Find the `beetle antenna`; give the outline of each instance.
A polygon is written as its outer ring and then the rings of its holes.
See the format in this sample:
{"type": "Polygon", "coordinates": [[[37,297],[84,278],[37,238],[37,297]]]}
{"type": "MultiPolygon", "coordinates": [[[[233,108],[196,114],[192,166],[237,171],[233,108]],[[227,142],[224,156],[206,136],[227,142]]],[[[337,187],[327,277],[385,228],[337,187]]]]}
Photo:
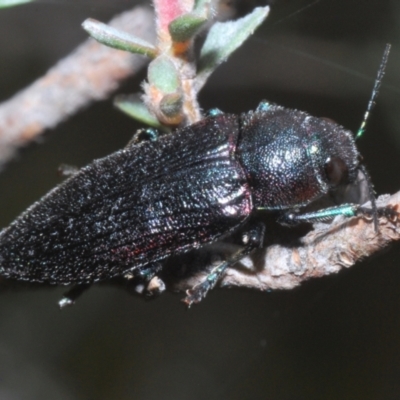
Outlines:
{"type": "Polygon", "coordinates": [[[364,133],[369,116],[375,104],[375,101],[378,95],[382,80],[384,75],[387,62],[391,47],[391,44],[387,43],[385,48],[375,82],[369,102],[363,120],[359,129],[356,135],[356,139],[360,138],[364,133]]]}

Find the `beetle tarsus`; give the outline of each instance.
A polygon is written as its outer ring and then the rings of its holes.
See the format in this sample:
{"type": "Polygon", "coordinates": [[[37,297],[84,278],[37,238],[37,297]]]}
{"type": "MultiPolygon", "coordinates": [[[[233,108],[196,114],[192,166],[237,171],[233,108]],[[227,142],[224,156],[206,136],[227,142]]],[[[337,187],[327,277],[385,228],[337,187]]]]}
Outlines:
{"type": "Polygon", "coordinates": [[[148,283],[145,289],[145,295],[146,299],[153,299],[161,295],[166,289],[166,287],[164,281],[157,276],[154,276],[148,283]]]}
{"type": "Polygon", "coordinates": [[[278,219],[278,222],[284,225],[291,226],[301,223],[310,223],[330,221],[337,216],[343,216],[348,218],[356,216],[359,216],[364,218],[373,219],[376,232],[378,229],[378,222],[377,218],[382,217],[392,218],[397,216],[397,212],[391,207],[368,208],[355,204],[343,204],[343,205],[331,207],[313,212],[305,213],[300,213],[297,211],[291,211],[284,214],[278,219]]]}
{"type": "Polygon", "coordinates": [[[357,216],[360,216],[366,218],[372,218],[375,222],[375,215],[378,219],[379,218],[383,217],[392,220],[396,218],[397,218],[398,214],[391,206],[381,207],[377,207],[375,211],[373,208],[368,208],[360,206],[357,210],[357,216]]]}
{"type": "Polygon", "coordinates": [[[70,306],[74,305],[77,299],[81,296],[83,292],[87,290],[90,286],[89,284],[83,284],[79,285],[74,286],[64,294],[62,299],[58,302],[59,308],[62,310],[70,306]]]}

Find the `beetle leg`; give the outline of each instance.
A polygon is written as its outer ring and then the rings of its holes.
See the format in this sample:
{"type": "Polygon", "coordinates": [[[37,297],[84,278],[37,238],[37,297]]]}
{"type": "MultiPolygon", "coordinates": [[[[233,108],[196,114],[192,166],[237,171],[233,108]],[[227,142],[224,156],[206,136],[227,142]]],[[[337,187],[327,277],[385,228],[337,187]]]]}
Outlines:
{"type": "Polygon", "coordinates": [[[65,293],[64,294],[62,298],[58,303],[61,310],[69,306],[71,306],[75,304],[76,299],[80,297],[84,291],[85,291],[92,285],[88,284],[81,284],[79,285],[75,285],[69,290],[65,293]]]}
{"type": "Polygon", "coordinates": [[[249,254],[255,249],[261,247],[264,238],[265,230],[265,224],[257,224],[249,231],[243,234],[242,240],[245,245],[242,249],[235,253],[227,260],[217,266],[206,276],[205,280],[201,282],[192,288],[186,291],[187,296],[183,300],[189,307],[194,303],[199,303],[216,284],[228,267],[229,268],[239,261],[245,256],[249,254]]]}
{"type": "Polygon", "coordinates": [[[133,292],[137,294],[143,295],[147,298],[153,298],[161,294],[165,289],[165,284],[157,275],[162,269],[162,264],[158,262],[154,262],[132,272],[128,272],[124,277],[126,279],[127,285],[126,287],[129,292],[133,292]]]}
{"type": "Polygon", "coordinates": [[[206,111],[205,114],[206,117],[211,117],[219,115],[224,114],[220,109],[216,108],[212,108],[212,109],[206,111]]]}
{"type": "MultiPolygon", "coordinates": [[[[140,269],[138,274],[136,276],[140,277],[145,282],[145,286],[143,292],[146,298],[153,298],[161,294],[165,289],[165,285],[162,279],[160,279],[157,275],[162,269],[162,264],[158,262],[155,262],[140,269]]],[[[136,287],[137,292],[138,287],[136,287]]]]}
{"type": "Polygon", "coordinates": [[[131,145],[135,145],[145,141],[150,141],[154,142],[158,140],[162,135],[166,134],[165,132],[161,132],[156,129],[152,128],[144,128],[136,131],[132,138],[125,147],[130,147],[131,145]]]}
{"type": "Polygon", "coordinates": [[[278,220],[279,223],[290,226],[296,225],[303,222],[309,223],[329,221],[336,217],[341,215],[347,217],[361,216],[374,219],[375,214],[379,217],[386,217],[391,218],[398,214],[390,207],[380,207],[375,210],[371,208],[366,208],[356,204],[346,204],[327,208],[313,212],[303,213],[299,213],[295,211],[291,211],[282,215],[278,220]]]}
{"type": "Polygon", "coordinates": [[[134,272],[134,276],[142,279],[148,282],[159,272],[162,270],[162,264],[159,262],[156,262],[145,265],[145,266],[140,268],[139,270],[134,272]]]}
{"type": "Polygon", "coordinates": [[[267,100],[262,100],[259,104],[256,110],[256,112],[264,111],[268,111],[268,110],[271,106],[271,102],[270,104],[267,100]]]}

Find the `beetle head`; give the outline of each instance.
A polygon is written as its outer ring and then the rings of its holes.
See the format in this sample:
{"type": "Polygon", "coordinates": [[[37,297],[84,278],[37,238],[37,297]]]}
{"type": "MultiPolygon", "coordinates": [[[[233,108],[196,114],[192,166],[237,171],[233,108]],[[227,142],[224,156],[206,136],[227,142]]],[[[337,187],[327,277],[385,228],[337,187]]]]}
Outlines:
{"type": "Polygon", "coordinates": [[[360,164],[360,157],[356,148],[353,134],[339,125],[329,120],[312,117],[301,111],[287,109],[276,105],[268,105],[264,103],[263,107],[259,107],[255,112],[244,114],[242,118],[241,136],[239,141],[238,152],[249,179],[252,190],[255,206],[260,208],[275,209],[283,209],[304,206],[340,185],[355,182],[360,164]]]}

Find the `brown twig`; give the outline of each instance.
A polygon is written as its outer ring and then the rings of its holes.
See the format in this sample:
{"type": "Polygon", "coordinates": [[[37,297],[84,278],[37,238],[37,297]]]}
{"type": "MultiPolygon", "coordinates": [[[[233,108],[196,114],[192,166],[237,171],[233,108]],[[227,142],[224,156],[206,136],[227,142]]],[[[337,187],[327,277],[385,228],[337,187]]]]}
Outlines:
{"type": "MultiPolygon", "coordinates": [[[[338,272],[342,269],[351,267],[357,262],[369,256],[396,241],[400,240],[400,222],[395,218],[381,218],[379,222],[379,232],[374,231],[374,224],[360,217],[347,220],[343,218],[333,221],[330,225],[320,224],[292,246],[288,245],[277,244],[261,249],[251,256],[245,258],[233,268],[229,269],[217,285],[221,287],[246,287],[264,291],[272,289],[292,289],[310,278],[323,276],[338,272]]],[[[201,270],[196,274],[171,284],[171,289],[181,291],[191,288],[203,280],[206,272],[201,270]]],[[[389,205],[396,211],[400,211],[400,191],[392,196],[385,196],[379,200],[379,206],[389,205]]],[[[233,252],[238,248],[228,244],[228,252],[233,252]]]]}
{"type": "MultiPolygon", "coordinates": [[[[145,65],[147,61],[144,57],[109,48],[98,43],[92,39],[88,39],[71,54],[59,62],[42,77],[4,103],[0,104],[0,166],[11,158],[16,148],[26,144],[47,129],[53,127],[93,101],[107,98],[118,86],[121,80],[135,73],[145,65]]],[[[154,41],[153,13],[147,8],[143,7],[137,7],[122,14],[111,21],[110,25],[133,34],[150,42],[154,41]]]]}

